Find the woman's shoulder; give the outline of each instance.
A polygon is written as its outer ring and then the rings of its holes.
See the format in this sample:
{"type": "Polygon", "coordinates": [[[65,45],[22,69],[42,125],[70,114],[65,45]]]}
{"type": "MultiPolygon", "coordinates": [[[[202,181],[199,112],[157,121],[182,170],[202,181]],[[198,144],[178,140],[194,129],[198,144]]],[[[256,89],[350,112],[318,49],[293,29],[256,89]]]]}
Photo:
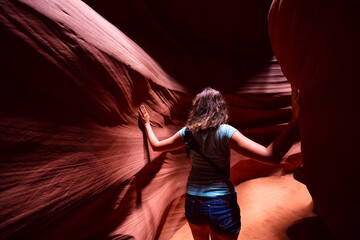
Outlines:
{"type": "Polygon", "coordinates": [[[237,131],[238,131],[237,129],[232,126],[228,124],[222,124],[219,126],[218,133],[219,134],[224,136],[228,136],[226,137],[231,138],[232,135],[237,131]]]}
{"type": "Polygon", "coordinates": [[[226,124],[221,124],[219,128],[222,129],[236,129],[234,127],[229,124],[225,123],[226,124]]]}

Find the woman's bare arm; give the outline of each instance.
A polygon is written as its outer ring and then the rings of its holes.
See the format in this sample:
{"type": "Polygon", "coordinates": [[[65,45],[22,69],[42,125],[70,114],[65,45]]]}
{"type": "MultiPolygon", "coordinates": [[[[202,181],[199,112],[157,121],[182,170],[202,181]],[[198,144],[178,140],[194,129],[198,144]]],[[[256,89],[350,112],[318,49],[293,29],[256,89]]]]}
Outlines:
{"type": "Polygon", "coordinates": [[[293,144],[294,139],[298,132],[298,126],[297,122],[299,114],[299,103],[300,97],[297,93],[296,89],[293,88],[292,95],[292,101],[293,113],[292,118],[290,122],[279,136],[267,148],[253,141],[245,136],[239,132],[235,132],[232,136],[230,140],[230,147],[239,153],[244,155],[267,163],[271,163],[275,164],[279,163],[284,155],[286,154],[293,144]]]}
{"type": "Polygon", "coordinates": [[[282,157],[286,154],[293,144],[294,138],[296,134],[297,130],[297,124],[291,121],[288,126],[284,130],[279,137],[276,138],[274,142],[267,147],[265,147],[253,141],[242,134],[238,131],[233,134],[230,140],[230,147],[239,153],[252,158],[269,163],[277,164],[281,161],[282,157]]]}
{"type": "Polygon", "coordinates": [[[159,141],[152,129],[151,125],[150,124],[150,117],[145,108],[143,105],[141,105],[139,111],[142,123],[143,123],[147,137],[151,146],[154,151],[170,151],[178,149],[183,147],[184,143],[179,133],[180,132],[178,132],[172,136],[166,139],[159,141]]]}

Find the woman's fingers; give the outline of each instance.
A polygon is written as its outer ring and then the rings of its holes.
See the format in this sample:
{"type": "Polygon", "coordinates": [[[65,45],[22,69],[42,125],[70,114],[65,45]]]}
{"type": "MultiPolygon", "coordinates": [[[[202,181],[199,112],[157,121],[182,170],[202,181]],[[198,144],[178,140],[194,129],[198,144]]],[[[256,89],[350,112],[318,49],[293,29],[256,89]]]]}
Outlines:
{"type": "Polygon", "coordinates": [[[147,112],[144,106],[142,104],[140,107],[140,113],[142,117],[146,116],[144,115],[147,114],[147,112]]]}
{"type": "Polygon", "coordinates": [[[292,102],[295,103],[299,103],[300,98],[300,94],[299,89],[294,86],[292,86],[292,102]]]}
{"type": "Polygon", "coordinates": [[[143,123],[145,123],[149,122],[149,115],[144,105],[140,105],[139,110],[140,115],[143,123]]]}
{"type": "Polygon", "coordinates": [[[142,118],[144,116],[144,112],[143,114],[144,109],[143,111],[144,106],[142,105],[140,105],[139,112],[142,118]]]}
{"type": "Polygon", "coordinates": [[[146,109],[142,108],[142,114],[143,118],[145,118],[147,114],[146,109]]]}
{"type": "Polygon", "coordinates": [[[292,98],[293,100],[296,99],[299,94],[298,88],[297,88],[294,86],[292,86],[292,98]]]}

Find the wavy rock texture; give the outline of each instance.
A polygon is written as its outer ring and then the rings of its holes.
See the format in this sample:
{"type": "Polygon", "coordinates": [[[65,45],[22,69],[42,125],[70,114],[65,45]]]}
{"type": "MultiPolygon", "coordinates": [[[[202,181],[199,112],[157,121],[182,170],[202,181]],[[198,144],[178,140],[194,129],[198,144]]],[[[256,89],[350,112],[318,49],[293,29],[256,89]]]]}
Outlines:
{"type": "MultiPolygon", "coordinates": [[[[170,136],[184,125],[193,95],[208,84],[223,91],[229,104],[230,123],[255,140],[267,144],[277,136],[290,117],[290,90],[289,85],[272,53],[267,32],[267,17],[270,1],[234,1],[230,6],[216,3],[183,1],[179,3],[154,1],[86,1],[91,7],[78,0],[17,0],[2,0],[0,4],[1,42],[0,133],[0,238],[15,239],[33,238],[38,239],[169,239],[185,222],[183,207],[186,181],[190,166],[183,150],[169,153],[155,153],[148,146],[138,122],[137,110],[140,104],[145,104],[150,113],[154,130],[160,139],[170,136]]],[[[258,176],[277,175],[289,172],[301,165],[300,147],[298,143],[284,159],[284,163],[276,167],[262,164],[232,152],[232,180],[235,184],[258,176]]]]}
{"type": "Polygon", "coordinates": [[[358,72],[360,48],[359,41],[360,18],[357,12],[358,4],[354,1],[299,1],[275,0],[271,7],[269,17],[269,30],[273,49],[285,75],[291,82],[300,88],[303,96],[300,123],[305,182],[314,200],[317,211],[327,225],[338,239],[354,239],[358,234],[359,213],[359,190],[357,178],[360,164],[358,154],[359,137],[360,130],[358,108],[358,94],[360,87],[358,72]]]}

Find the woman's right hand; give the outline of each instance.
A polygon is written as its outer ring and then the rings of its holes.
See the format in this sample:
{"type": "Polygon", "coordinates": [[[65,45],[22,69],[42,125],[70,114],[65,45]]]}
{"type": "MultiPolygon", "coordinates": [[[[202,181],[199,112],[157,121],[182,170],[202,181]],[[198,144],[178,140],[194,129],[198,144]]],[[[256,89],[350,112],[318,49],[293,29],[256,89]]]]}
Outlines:
{"type": "Polygon", "coordinates": [[[292,86],[292,120],[293,122],[297,122],[299,117],[300,107],[300,94],[299,89],[294,86],[292,86]]]}
{"type": "Polygon", "coordinates": [[[139,112],[143,125],[151,123],[150,122],[150,117],[144,105],[140,105],[139,112]]]}

